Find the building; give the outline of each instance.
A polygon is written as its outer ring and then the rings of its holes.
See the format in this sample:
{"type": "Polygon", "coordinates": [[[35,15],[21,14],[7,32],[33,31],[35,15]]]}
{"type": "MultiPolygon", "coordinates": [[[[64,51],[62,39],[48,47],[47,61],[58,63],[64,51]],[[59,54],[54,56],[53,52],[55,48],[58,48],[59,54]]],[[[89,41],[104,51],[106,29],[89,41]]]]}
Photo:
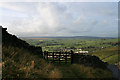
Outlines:
{"type": "Polygon", "coordinates": [[[76,54],[83,53],[88,53],[90,51],[79,51],[75,52],[76,54]]]}

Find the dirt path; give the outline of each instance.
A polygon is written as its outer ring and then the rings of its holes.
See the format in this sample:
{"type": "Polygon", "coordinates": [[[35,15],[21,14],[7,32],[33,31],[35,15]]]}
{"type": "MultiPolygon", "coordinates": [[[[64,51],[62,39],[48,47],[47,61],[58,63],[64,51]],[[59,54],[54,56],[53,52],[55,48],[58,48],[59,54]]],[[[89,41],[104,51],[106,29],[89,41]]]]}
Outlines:
{"type": "Polygon", "coordinates": [[[120,71],[116,65],[110,64],[107,66],[109,70],[110,69],[112,71],[113,75],[113,77],[119,80],[120,80],[120,71]]]}

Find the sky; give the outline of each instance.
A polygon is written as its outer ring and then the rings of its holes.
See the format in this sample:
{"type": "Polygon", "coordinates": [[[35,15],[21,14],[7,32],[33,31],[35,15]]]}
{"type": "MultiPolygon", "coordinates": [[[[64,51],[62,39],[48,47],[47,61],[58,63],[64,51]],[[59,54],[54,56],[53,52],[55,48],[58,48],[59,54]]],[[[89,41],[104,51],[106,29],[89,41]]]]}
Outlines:
{"type": "Polygon", "coordinates": [[[117,37],[118,35],[118,3],[116,2],[0,2],[0,25],[4,27],[7,27],[9,33],[13,34],[19,37],[33,37],[47,36],[88,36],[107,37],[117,37]]]}

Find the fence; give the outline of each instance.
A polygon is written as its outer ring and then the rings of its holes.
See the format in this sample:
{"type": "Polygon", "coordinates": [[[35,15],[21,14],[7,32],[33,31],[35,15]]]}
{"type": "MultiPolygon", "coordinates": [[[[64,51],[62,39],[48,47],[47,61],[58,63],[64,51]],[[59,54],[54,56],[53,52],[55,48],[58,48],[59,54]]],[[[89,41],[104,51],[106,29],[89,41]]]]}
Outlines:
{"type": "Polygon", "coordinates": [[[49,61],[53,63],[57,62],[58,63],[71,63],[72,65],[73,61],[73,51],[72,50],[69,52],[52,52],[44,51],[43,54],[44,60],[45,58],[48,62],[49,61]]]}

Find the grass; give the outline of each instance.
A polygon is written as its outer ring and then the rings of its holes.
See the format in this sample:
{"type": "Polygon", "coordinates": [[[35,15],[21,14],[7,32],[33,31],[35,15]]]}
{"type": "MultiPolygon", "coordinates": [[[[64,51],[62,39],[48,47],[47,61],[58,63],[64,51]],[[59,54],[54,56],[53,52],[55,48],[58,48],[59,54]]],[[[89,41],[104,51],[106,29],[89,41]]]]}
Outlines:
{"type": "Polygon", "coordinates": [[[50,76],[49,74],[48,78],[62,78],[62,73],[60,71],[60,69],[59,71],[56,67],[55,69],[51,71],[50,76]]]}
{"type": "Polygon", "coordinates": [[[47,63],[45,60],[40,57],[41,56],[31,54],[29,51],[22,49],[11,47],[10,46],[7,48],[3,47],[3,71],[4,75],[3,73],[3,78],[35,78],[33,77],[40,78],[38,77],[43,78],[44,78],[48,77],[50,73],[54,68],[54,66],[51,66],[53,65],[47,63]]]}
{"type": "Polygon", "coordinates": [[[9,46],[8,48],[4,47],[3,47],[2,51],[3,49],[3,63],[2,61],[3,67],[3,73],[2,77],[5,78],[32,78],[30,79],[35,78],[103,78],[108,77],[106,78],[112,77],[112,75],[110,71],[106,69],[105,70],[98,68],[87,67],[79,64],[73,64],[67,63],[69,64],[65,64],[61,63],[61,64],[56,63],[58,64],[49,63],[40,56],[36,55],[32,55],[34,54],[29,51],[24,49],[22,49],[9,46]]]}
{"type": "Polygon", "coordinates": [[[63,65],[65,64],[61,65],[58,64],[56,65],[58,69],[62,72],[63,78],[112,78],[112,74],[108,71],[110,70],[103,70],[99,68],[96,68],[88,67],[78,64],[74,64],[70,65],[72,64],[63,65]]]}
{"type": "Polygon", "coordinates": [[[118,58],[118,54],[119,50],[118,52],[118,47],[110,47],[112,48],[108,48],[101,50],[97,50],[97,51],[93,53],[89,53],[91,54],[99,57],[102,61],[107,62],[110,64],[114,64],[119,62],[118,58]]]}

